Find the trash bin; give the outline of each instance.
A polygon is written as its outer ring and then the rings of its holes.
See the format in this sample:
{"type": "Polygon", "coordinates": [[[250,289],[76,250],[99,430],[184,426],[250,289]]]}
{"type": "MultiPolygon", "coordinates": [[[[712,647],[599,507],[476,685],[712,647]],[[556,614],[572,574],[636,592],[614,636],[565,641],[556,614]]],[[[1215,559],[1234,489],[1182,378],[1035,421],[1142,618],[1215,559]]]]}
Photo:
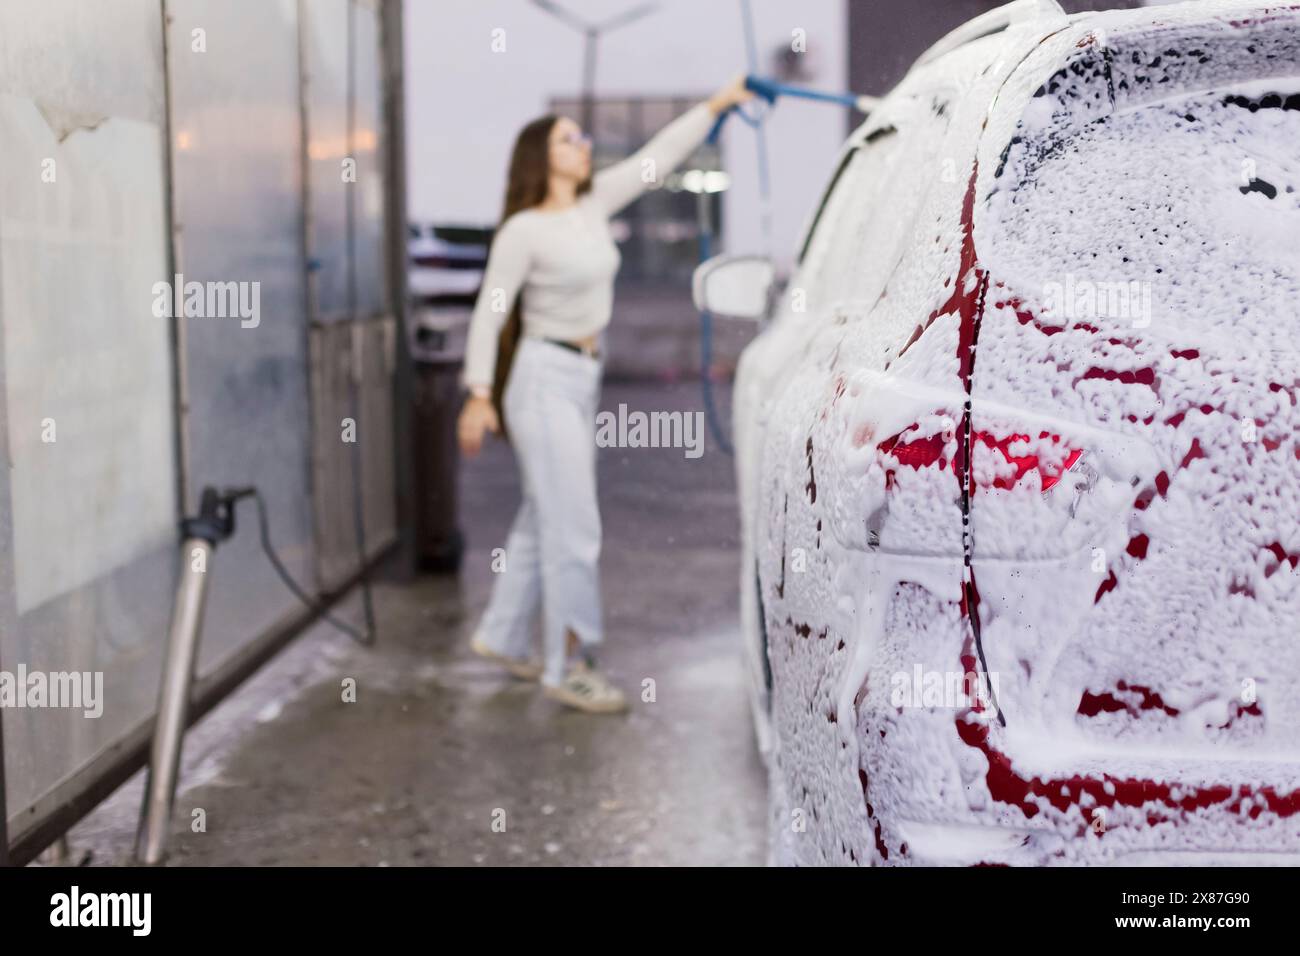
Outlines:
{"type": "Polygon", "coordinates": [[[413,369],[413,404],[412,425],[415,490],[416,556],[421,570],[450,575],[459,570],[465,543],[458,525],[458,491],[459,457],[456,428],[460,405],[460,377],[469,313],[419,309],[411,326],[411,353],[413,369]]]}

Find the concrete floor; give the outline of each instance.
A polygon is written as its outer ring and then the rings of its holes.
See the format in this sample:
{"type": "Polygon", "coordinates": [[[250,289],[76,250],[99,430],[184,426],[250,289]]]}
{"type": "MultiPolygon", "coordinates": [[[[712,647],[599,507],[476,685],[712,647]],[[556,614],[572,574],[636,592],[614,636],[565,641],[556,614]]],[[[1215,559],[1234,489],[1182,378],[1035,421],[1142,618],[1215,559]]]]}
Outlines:
{"type": "MultiPolygon", "coordinates": [[[[374,590],[380,637],[376,649],[361,648],[324,625],[307,633],[200,723],[187,739],[184,772],[173,823],[171,865],[756,865],[765,862],[765,778],[753,741],[737,627],[737,523],[731,460],[709,440],[703,458],[687,459],[679,449],[601,449],[599,462],[605,541],[602,563],[608,639],[601,662],[634,701],[629,715],[596,717],[568,711],[468,653],[467,639],[491,587],[491,549],[502,546],[519,495],[510,451],[499,441],[462,471],[463,526],[470,543],[460,579],[425,577],[408,587],[382,583],[374,590]],[[345,678],[356,679],[356,703],[342,701],[345,678]],[[640,699],[644,680],[655,681],[655,702],[640,699]],[[196,808],[206,815],[206,832],[192,832],[196,808]]],[[[108,865],[129,862],[142,785],[140,773],[71,832],[72,860],[108,865]]],[[[650,411],[700,408],[698,385],[606,384],[603,407],[650,411]]],[[[359,617],[356,595],[343,604],[341,615],[359,617]]]]}

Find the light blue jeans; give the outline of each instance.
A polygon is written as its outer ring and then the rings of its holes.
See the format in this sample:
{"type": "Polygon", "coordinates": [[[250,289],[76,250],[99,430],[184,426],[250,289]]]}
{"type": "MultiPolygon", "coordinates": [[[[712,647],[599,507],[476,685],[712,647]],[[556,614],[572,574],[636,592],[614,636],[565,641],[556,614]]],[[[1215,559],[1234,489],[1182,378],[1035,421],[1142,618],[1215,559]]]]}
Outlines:
{"type": "Polygon", "coordinates": [[[564,680],[566,665],[566,632],[572,629],[586,649],[603,641],[598,565],[601,542],[601,522],[597,503],[595,424],[604,361],[526,335],[518,345],[503,402],[510,438],[521,473],[522,501],[507,539],[503,569],[498,571],[489,602],[478,629],[478,637],[493,651],[516,658],[531,657],[532,626],[539,604],[542,610],[544,666],[542,682],[555,687],[564,680]]]}

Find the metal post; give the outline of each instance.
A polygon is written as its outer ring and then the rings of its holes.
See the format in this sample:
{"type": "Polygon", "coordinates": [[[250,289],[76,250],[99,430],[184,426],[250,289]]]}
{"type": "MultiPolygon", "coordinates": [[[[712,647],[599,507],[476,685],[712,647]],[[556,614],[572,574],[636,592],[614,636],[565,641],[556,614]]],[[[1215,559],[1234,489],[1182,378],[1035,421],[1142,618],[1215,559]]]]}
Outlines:
{"type": "MultiPolygon", "coordinates": [[[[10,866],[9,839],[7,825],[6,779],[5,769],[3,708],[0,708],[0,867],[10,866]]],[[[0,625],[13,621],[16,628],[17,612],[8,603],[16,592],[12,562],[6,561],[0,568],[0,594],[3,598],[3,603],[0,607],[0,625]]],[[[8,524],[11,520],[8,481],[4,483],[4,502],[0,504],[0,524],[8,524]]],[[[0,331],[0,395],[7,395],[4,367],[4,336],[0,331]]],[[[0,450],[10,448],[7,430],[7,415],[0,415],[0,450]]]]}
{"type": "MultiPolygon", "coordinates": [[[[375,640],[373,601],[370,588],[365,523],[365,481],[362,443],[365,439],[368,422],[363,421],[362,391],[364,379],[365,341],[368,328],[358,313],[358,301],[356,213],[357,199],[355,185],[346,190],[345,222],[348,239],[347,252],[347,320],[351,336],[351,374],[349,378],[349,413],[357,431],[350,449],[352,488],[353,523],[356,542],[358,566],[361,570],[361,592],[365,625],[365,644],[373,644],[375,640]]],[[[350,0],[348,5],[347,72],[347,132],[348,154],[356,158],[357,40],[358,6],[356,0],[350,0]]]]}
{"type": "MultiPolygon", "coordinates": [[[[171,280],[182,271],[183,248],[183,227],[177,216],[175,189],[176,178],[176,160],[173,137],[175,123],[171,73],[172,53],[169,34],[172,17],[167,0],[161,0],[163,77],[164,175],[164,209],[168,241],[166,246],[167,276],[171,280]]],[[[170,319],[169,332],[173,360],[172,379],[173,427],[175,443],[177,515],[181,518],[191,510],[189,414],[189,377],[186,321],[184,315],[175,315],[170,319]]]]}
{"type": "Polygon", "coordinates": [[[190,691],[203,619],[208,577],[207,571],[214,545],[204,538],[190,537],[183,542],[181,567],[163,670],[159,703],[140,825],[137,835],[135,852],[137,861],[149,865],[160,864],[164,859],[180,762],[182,738],[186,727],[190,691]]]}
{"type": "Polygon", "coordinates": [[[561,6],[553,0],[532,0],[535,5],[570,26],[582,32],[584,36],[583,77],[581,100],[581,123],[585,130],[593,136],[595,83],[596,64],[599,39],[603,33],[628,25],[655,11],[661,5],[655,0],[644,3],[600,23],[586,21],[561,6]]]}
{"type": "Polygon", "coordinates": [[[416,529],[418,507],[415,497],[414,456],[412,452],[412,427],[414,374],[409,347],[410,306],[407,270],[408,248],[406,193],[406,158],[403,44],[403,6],[401,0],[383,0],[381,32],[383,77],[385,179],[387,183],[385,229],[388,298],[396,326],[393,417],[396,484],[396,500],[400,550],[390,569],[397,580],[409,581],[414,578],[417,564],[416,529]]]}
{"type": "Polygon", "coordinates": [[[7,819],[6,791],[4,759],[3,722],[0,718],[0,867],[9,866],[9,851],[8,842],[7,819]]]}
{"type": "Polygon", "coordinates": [[[585,35],[582,102],[581,107],[581,124],[585,133],[595,138],[594,121],[595,78],[599,33],[595,28],[589,28],[585,35]]]}

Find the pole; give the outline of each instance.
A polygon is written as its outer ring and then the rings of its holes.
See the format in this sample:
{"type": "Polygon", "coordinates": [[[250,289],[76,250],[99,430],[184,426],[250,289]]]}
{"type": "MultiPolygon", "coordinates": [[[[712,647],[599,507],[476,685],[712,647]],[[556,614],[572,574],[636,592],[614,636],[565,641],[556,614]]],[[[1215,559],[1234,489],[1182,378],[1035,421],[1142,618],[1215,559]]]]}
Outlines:
{"type": "Polygon", "coordinates": [[[594,113],[595,79],[599,32],[594,28],[589,28],[585,34],[582,106],[581,114],[583,130],[594,139],[594,113]]]}
{"type": "Polygon", "coordinates": [[[394,446],[400,551],[390,568],[398,581],[413,581],[417,566],[417,546],[416,517],[419,512],[413,447],[414,371],[409,346],[412,320],[407,271],[408,254],[404,77],[403,0],[384,0],[382,7],[381,41],[384,76],[384,143],[386,220],[385,225],[389,298],[396,329],[393,378],[394,400],[394,446]]]}
{"type": "Polygon", "coordinates": [[[210,486],[203,489],[199,514],[181,521],[181,562],[161,681],[149,767],[135,849],[136,861],[149,865],[159,864],[165,858],[184,732],[188,724],[189,698],[203,621],[210,562],[218,542],[231,538],[235,529],[233,505],[240,499],[257,495],[254,487],[219,490],[210,486]]]}
{"type": "Polygon", "coordinates": [[[7,820],[6,790],[4,760],[3,722],[0,718],[0,867],[7,867],[9,863],[9,852],[8,843],[7,820]]]}
{"type": "Polygon", "coordinates": [[[180,572],[163,670],[159,703],[140,825],[137,834],[135,853],[138,862],[148,865],[160,864],[165,857],[188,708],[190,689],[202,625],[208,579],[207,570],[213,551],[213,544],[201,537],[188,537],[183,541],[180,572]]]}

